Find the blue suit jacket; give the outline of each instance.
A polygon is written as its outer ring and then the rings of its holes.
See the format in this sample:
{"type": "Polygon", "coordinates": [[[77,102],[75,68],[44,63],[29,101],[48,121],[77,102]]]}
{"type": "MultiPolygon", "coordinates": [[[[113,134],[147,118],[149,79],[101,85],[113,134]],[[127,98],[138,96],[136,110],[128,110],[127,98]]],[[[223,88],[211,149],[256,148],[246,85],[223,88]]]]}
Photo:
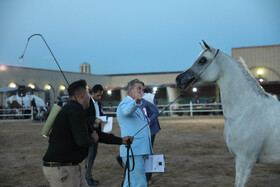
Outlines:
{"type": "Polygon", "coordinates": [[[159,114],[158,109],[155,104],[153,104],[143,99],[142,100],[142,106],[144,106],[146,108],[148,116],[150,120],[150,127],[151,135],[153,135],[159,132],[160,131],[160,127],[158,119],[159,114]]]}
{"type": "MultiPolygon", "coordinates": [[[[129,97],[125,97],[123,101],[119,104],[117,111],[117,118],[119,125],[121,129],[121,136],[123,137],[128,136],[132,136],[145,126],[147,126],[137,134],[134,138],[134,140],[131,146],[133,151],[134,156],[135,155],[148,155],[153,154],[153,152],[151,144],[151,136],[150,132],[149,125],[147,125],[147,119],[143,112],[141,108],[141,102],[140,104],[136,104],[135,100],[133,100],[129,97]]],[[[125,145],[121,145],[120,148],[120,156],[122,157],[126,156],[127,152],[126,154],[127,149],[126,149],[125,145]]],[[[131,156],[131,151],[130,154],[131,156]]]]}

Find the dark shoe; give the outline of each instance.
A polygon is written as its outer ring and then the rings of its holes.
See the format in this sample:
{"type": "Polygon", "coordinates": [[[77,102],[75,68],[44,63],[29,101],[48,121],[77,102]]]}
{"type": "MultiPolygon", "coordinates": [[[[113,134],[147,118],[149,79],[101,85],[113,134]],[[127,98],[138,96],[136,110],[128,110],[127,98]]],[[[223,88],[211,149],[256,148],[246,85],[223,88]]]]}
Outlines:
{"type": "Polygon", "coordinates": [[[123,164],[122,160],[120,156],[117,156],[116,159],[120,166],[123,168],[123,164]]]}
{"type": "Polygon", "coordinates": [[[98,180],[95,180],[91,178],[86,180],[88,181],[87,182],[89,186],[98,186],[99,182],[98,180]]]}

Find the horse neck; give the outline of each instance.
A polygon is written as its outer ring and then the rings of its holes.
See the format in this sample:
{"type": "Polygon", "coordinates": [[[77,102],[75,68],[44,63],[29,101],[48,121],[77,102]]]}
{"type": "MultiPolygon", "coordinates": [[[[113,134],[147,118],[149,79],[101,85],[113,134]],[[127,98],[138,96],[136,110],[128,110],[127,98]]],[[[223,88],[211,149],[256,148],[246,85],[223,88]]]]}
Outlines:
{"type": "Polygon", "coordinates": [[[241,63],[228,56],[224,54],[219,57],[220,65],[222,69],[221,75],[217,82],[220,88],[221,98],[223,109],[224,116],[230,118],[234,118],[241,115],[243,109],[251,105],[261,98],[260,98],[264,93],[264,92],[257,82],[243,66],[241,63]]]}

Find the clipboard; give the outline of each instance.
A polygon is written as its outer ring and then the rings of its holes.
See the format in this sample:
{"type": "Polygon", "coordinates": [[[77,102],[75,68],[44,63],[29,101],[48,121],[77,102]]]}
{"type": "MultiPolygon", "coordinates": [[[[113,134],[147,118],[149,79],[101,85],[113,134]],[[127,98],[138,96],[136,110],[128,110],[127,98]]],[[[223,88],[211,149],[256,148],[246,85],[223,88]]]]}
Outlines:
{"type": "Polygon", "coordinates": [[[147,159],[145,159],[145,172],[148,173],[160,173],[165,172],[165,155],[161,154],[163,155],[149,155],[149,158],[147,159]]]}

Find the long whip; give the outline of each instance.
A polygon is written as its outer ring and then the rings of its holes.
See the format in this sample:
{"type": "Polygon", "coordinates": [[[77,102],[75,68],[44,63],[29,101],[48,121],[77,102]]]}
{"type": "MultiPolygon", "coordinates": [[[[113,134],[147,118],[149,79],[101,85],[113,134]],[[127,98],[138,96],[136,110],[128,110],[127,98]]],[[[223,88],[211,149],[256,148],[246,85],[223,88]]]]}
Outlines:
{"type": "Polygon", "coordinates": [[[69,83],[64,74],[59,64],[50,48],[43,36],[40,34],[32,34],[28,39],[28,40],[23,53],[19,58],[21,61],[23,60],[25,52],[29,43],[30,39],[34,36],[40,36],[43,40],[45,44],[49,50],[57,65],[65,80],[69,87],[69,83]]]}

